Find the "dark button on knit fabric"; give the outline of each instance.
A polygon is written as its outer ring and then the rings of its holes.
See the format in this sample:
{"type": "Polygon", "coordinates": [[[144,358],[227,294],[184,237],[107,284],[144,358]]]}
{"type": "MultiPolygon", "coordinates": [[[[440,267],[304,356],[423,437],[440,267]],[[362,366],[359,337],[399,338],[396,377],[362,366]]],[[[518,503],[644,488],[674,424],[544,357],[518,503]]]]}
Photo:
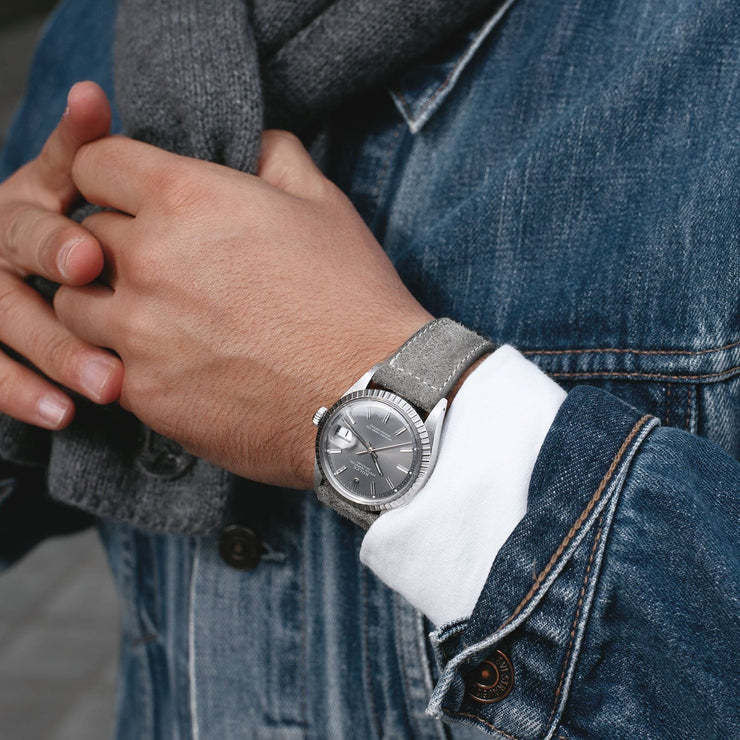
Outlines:
{"type": "Polygon", "coordinates": [[[514,686],[514,673],[511,661],[502,651],[496,650],[474,669],[468,678],[467,684],[468,694],[474,701],[481,703],[495,703],[507,698],[514,686]]]}
{"type": "Polygon", "coordinates": [[[224,528],[220,536],[218,546],[220,556],[227,565],[239,570],[249,570],[255,568],[259,562],[263,551],[261,539],[258,535],[246,526],[238,524],[233,524],[224,528]]]}
{"type": "Polygon", "coordinates": [[[195,460],[193,456],[184,451],[178,444],[158,434],[147,428],[144,432],[144,436],[137,462],[145,472],[157,478],[168,480],[174,480],[181,476],[191,467],[195,460]]]}

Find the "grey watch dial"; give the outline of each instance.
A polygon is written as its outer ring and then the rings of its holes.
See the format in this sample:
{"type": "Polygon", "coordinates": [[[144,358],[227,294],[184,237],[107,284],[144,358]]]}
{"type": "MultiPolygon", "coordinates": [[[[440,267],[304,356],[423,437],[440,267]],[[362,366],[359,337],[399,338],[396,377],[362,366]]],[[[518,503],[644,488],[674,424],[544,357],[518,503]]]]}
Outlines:
{"type": "Polygon", "coordinates": [[[416,482],[423,468],[428,464],[430,444],[425,426],[415,409],[401,398],[387,391],[368,390],[357,392],[343,398],[324,415],[317,439],[317,456],[321,470],[330,485],[353,502],[377,508],[404,495],[416,482]]]}

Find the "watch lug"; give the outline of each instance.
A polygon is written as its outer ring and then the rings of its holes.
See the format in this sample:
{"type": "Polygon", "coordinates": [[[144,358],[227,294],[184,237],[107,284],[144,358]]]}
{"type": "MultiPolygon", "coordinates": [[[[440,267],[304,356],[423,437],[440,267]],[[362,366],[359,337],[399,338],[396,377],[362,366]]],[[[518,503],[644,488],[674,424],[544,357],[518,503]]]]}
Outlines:
{"type": "Polygon", "coordinates": [[[365,390],[369,384],[378,367],[379,366],[374,366],[341,395],[345,396],[358,391],[365,390]]]}
{"type": "Polygon", "coordinates": [[[436,462],[444,419],[446,414],[448,403],[447,398],[442,398],[434,407],[426,419],[425,424],[429,435],[431,448],[430,453],[430,459],[429,472],[431,473],[436,462]]]}

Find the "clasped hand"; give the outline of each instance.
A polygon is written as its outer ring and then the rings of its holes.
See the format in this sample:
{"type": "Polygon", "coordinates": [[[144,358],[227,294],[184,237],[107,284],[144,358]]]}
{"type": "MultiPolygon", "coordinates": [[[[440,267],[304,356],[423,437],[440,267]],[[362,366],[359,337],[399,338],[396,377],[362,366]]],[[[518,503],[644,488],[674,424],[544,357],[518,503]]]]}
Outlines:
{"type": "MultiPolygon", "coordinates": [[[[40,246],[32,232],[13,251],[3,246],[3,255],[11,266],[63,282],[45,316],[73,345],[74,368],[88,352],[111,363],[112,378],[95,400],[110,401],[110,388],[120,389],[119,402],[148,425],[198,455],[248,478],[278,485],[309,488],[313,464],[313,410],[336,399],[363,372],[386,357],[431,317],[405,289],[393,266],[347,198],[316,167],[296,137],[281,131],[265,132],[257,176],[186,158],[122,137],[106,137],[82,144],[80,134],[67,148],[71,155],[59,160],[58,171],[68,166],[64,187],[109,210],[88,217],[80,227],[64,224],[86,247],[71,275],[53,267],[64,245],[40,246]],[[100,274],[99,282],[82,285],[100,274]]],[[[59,353],[49,350],[49,361],[43,364],[9,337],[6,327],[2,340],[32,360],[44,374],[79,391],[83,385],[57,370],[59,353]]],[[[85,93],[107,109],[102,92],[86,82],[85,93]]],[[[50,205],[60,220],[66,203],[57,200],[50,205]]],[[[35,383],[49,383],[35,375],[35,383]]]]}

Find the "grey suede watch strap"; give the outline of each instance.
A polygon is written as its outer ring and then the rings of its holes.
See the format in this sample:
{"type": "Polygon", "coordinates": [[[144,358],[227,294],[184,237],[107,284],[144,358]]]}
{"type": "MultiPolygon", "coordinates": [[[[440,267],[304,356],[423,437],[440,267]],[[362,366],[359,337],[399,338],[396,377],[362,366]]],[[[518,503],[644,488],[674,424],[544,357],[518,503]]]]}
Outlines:
{"type": "Polygon", "coordinates": [[[415,406],[429,412],[439,400],[449,393],[459,378],[476,359],[496,348],[491,342],[447,317],[429,322],[417,332],[380,366],[373,376],[372,382],[404,398],[415,406]]]}
{"type": "MultiPolygon", "coordinates": [[[[495,350],[495,346],[489,341],[458,323],[443,317],[424,326],[383,363],[379,365],[372,377],[372,383],[395,393],[428,413],[444,397],[450,392],[461,375],[482,355],[495,350]]],[[[364,529],[368,529],[381,513],[362,509],[346,499],[323,480],[315,492],[319,500],[364,529]]]]}
{"type": "Polygon", "coordinates": [[[317,499],[322,503],[331,507],[340,514],[365,530],[368,530],[380,514],[380,512],[361,509],[351,502],[346,499],[326,482],[322,482],[316,491],[317,499]]]}

